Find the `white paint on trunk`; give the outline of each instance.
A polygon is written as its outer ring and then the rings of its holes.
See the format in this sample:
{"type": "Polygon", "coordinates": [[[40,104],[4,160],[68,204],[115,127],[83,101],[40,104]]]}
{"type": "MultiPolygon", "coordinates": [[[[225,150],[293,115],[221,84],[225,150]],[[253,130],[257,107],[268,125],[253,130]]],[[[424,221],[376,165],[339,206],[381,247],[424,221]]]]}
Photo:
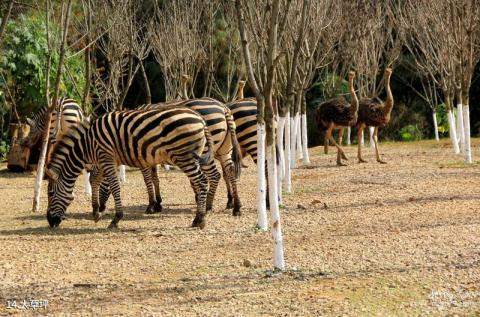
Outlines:
{"type": "Polygon", "coordinates": [[[84,181],[84,185],[85,195],[88,196],[92,196],[92,190],[89,179],[90,177],[90,173],[85,170],[83,170],[84,181]]]}
{"type": "Polygon", "coordinates": [[[309,154],[308,151],[308,144],[307,125],[307,119],[306,114],[302,114],[301,117],[302,136],[303,160],[304,164],[310,164],[309,154]]]}
{"type": "MultiPolygon", "coordinates": [[[[278,197],[277,186],[269,186],[269,196],[271,216],[271,227],[273,242],[273,260],[274,268],[281,271],[285,270],[285,266],[283,245],[283,241],[281,225],[280,218],[280,213],[277,196],[278,197]]],[[[269,184],[277,184],[277,177],[275,153],[275,147],[271,145],[267,147],[267,160],[269,184]]]]}
{"type": "Polygon", "coordinates": [[[281,179],[279,180],[283,180],[284,176],[284,169],[285,163],[284,150],[283,152],[284,146],[284,133],[285,127],[286,117],[279,117],[278,121],[277,132],[277,140],[276,138],[279,159],[279,161],[281,169],[281,179]]]}
{"type": "MultiPolygon", "coordinates": [[[[34,190],[34,199],[32,211],[34,212],[38,212],[40,207],[40,197],[43,177],[47,151],[48,146],[46,145],[46,141],[42,146],[39,161],[37,167],[37,172],[34,190]]],[[[46,126],[49,128],[49,125],[46,126]]]]}
{"type": "Polygon", "coordinates": [[[467,104],[463,105],[463,115],[464,133],[465,149],[464,154],[465,162],[469,164],[473,162],[472,159],[471,148],[470,127],[469,106],[470,105],[467,104]]]}
{"type": "Polygon", "coordinates": [[[286,188],[286,192],[291,193],[292,189],[291,182],[291,171],[290,167],[291,157],[291,139],[290,135],[291,127],[290,112],[287,112],[285,124],[285,152],[284,159],[285,157],[284,185],[286,188]]]}
{"type": "Polygon", "coordinates": [[[462,104],[457,104],[457,135],[461,151],[464,155],[465,151],[465,135],[463,117],[463,109],[462,104]]]}
{"type": "Polygon", "coordinates": [[[119,179],[121,183],[125,183],[126,182],[126,178],[125,165],[120,165],[119,168],[119,179]]]}
{"type": "Polygon", "coordinates": [[[296,153],[296,159],[298,160],[303,159],[302,140],[302,135],[301,124],[300,113],[297,113],[295,117],[296,133],[296,146],[297,144],[296,153]]]}
{"type": "Polygon", "coordinates": [[[369,145],[372,149],[373,148],[375,147],[373,138],[374,130],[375,128],[370,126],[369,129],[369,145]]]}
{"type": "Polygon", "coordinates": [[[438,143],[439,139],[439,136],[438,125],[436,111],[433,111],[432,115],[433,119],[434,132],[435,136],[435,139],[438,143]]]}
{"type": "MultiPolygon", "coordinates": [[[[266,196],[265,165],[265,139],[266,135],[265,130],[265,124],[261,124],[257,123],[257,213],[258,211],[257,227],[261,230],[268,230],[268,225],[266,209],[266,196]]],[[[271,188],[276,188],[276,186],[268,186],[271,188]]],[[[276,196],[275,197],[274,201],[277,201],[276,196]]],[[[270,184],[277,184],[274,182],[270,184]]]]}
{"type": "Polygon", "coordinates": [[[351,145],[351,127],[349,127],[351,126],[347,127],[347,145],[351,145]]]}
{"type": "Polygon", "coordinates": [[[292,115],[290,119],[290,168],[292,169],[296,167],[296,139],[297,141],[296,134],[297,132],[295,124],[295,115],[292,115]]]}
{"type": "Polygon", "coordinates": [[[456,129],[455,120],[453,113],[454,112],[450,109],[447,114],[449,127],[449,134],[452,144],[455,155],[460,153],[459,145],[457,139],[456,129]]]}
{"type": "Polygon", "coordinates": [[[279,204],[283,204],[282,189],[282,180],[284,177],[285,165],[284,160],[285,162],[283,148],[284,148],[283,143],[284,130],[286,118],[284,117],[279,117],[278,121],[277,134],[276,143],[277,141],[277,148],[279,152],[278,155],[279,160],[277,168],[277,187],[279,199],[279,204]]]}
{"type": "Polygon", "coordinates": [[[163,165],[164,169],[167,171],[169,171],[171,167],[169,166],[171,165],[165,164],[167,165],[163,165]]]}

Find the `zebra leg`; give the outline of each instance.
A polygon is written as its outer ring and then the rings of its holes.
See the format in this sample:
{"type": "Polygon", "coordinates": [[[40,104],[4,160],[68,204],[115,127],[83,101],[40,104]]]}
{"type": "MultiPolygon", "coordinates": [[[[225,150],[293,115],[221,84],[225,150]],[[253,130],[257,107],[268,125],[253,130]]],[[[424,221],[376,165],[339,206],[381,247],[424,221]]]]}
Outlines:
{"type": "Polygon", "coordinates": [[[149,204],[145,212],[146,214],[150,214],[155,212],[153,210],[156,202],[155,195],[154,186],[152,178],[152,170],[149,166],[149,168],[142,168],[141,170],[147,190],[149,198],[149,204]]]}
{"type": "Polygon", "coordinates": [[[227,191],[227,202],[226,209],[232,209],[233,207],[233,195],[231,185],[228,177],[225,171],[225,168],[222,167],[223,173],[223,177],[226,185],[227,191]]]}
{"type": "Polygon", "coordinates": [[[101,214],[99,202],[99,189],[103,179],[102,175],[99,169],[95,168],[91,171],[89,180],[92,188],[92,208],[93,218],[96,223],[101,217],[101,214]]]}
{"type": "Polygon", "coordinates": [[[115,203],[115,215],[108,228],[118,228],[118,222],[123,218],[122,203],[121,204],[120,186],[119,181],[116,172],[116,166],[110,163],[106,163],[102,165],[103,174],[110,186],[111,191],[114,197],[115,203]]]}
{"type": "Polygon", "coordinates": [[[206,203],[206,210],[207,212],[212,210],[214,197],[221,177],[221,175],[218,170],[213,159],[213,157],[207,164],[203,165],[201,165],[201,169],[206,176],[208,180],[208,191],[206,203]]]}
{"type": "Polygon", "coordinates": [[[205,217],[206,213],[206,202],[208,187],[209,187],[208,180],[204,173],[202,171],[199,162],[195,158],[191,158],[187,161],[183,160],[174,160],[175,165],[179,167],[188,177],[193,187],[196,194],[197,200],[197,211],[191,227],[198,227],[202,229],[205,227],[206,223],[205,217]]]}
{"type": "Polygon", "coordinates": [[[102,183],[100,184],[99,193],[99,212],[104,212],[106,209],[106,204],[110,195],[110,187],[108,181],[109,180],[103,179],[102,183]]]}
{"type": "Polygon", "coordinates": [[[238,195],[237,184],[237,180],[235,176],[233,162],[229,156],[226,160],[220,160],[222,167],[223,171],[225,180],[227,185],[227,189],[229,190],[229,201],[231,196],[233,196],[233,216],[241,216],[241,210],[240,212],[241,205],[240,200],[238,195]]]}
{"type": "Polygon", "coordinates": [[[154,185],[155,191],[155,195],[156,199],[154,207],[154,212],[156,212],[157,213],[162,211],[162,199],[160,193],[159,185],[158,170],[156,165],[155,167],[151,168],[152,180],[154,185]]]}

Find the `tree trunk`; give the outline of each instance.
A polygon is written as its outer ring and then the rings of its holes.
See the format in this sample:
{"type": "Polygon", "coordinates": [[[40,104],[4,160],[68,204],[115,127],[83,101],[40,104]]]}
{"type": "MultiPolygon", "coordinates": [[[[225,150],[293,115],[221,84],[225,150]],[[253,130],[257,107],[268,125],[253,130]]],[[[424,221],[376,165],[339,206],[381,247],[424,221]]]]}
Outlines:
{"type": "Polygon", "coordinates": [[[90,173],[85,170],[83,171],[84,177],[84,189],[85,195],[90,196],[92,196],[92,190],[89,179],[90,177],[90,173]]]}
{"type": "Polygon", "coordinates": [[[6,26],[12,9],[14,4],[14,0],[10,0],[8,4],[7,9],[2,19],[0,27],[0,47],[2,44],[3,36],[5,33],[6,26]]]}
{"type": "Polygon", "coordinates": [[[140,61],[140,67],[144,83],[145,97],[145,103],[147,104],[151,104],[151,91],[149,85],[148,78],[142,61],[140,61]]]}
{"type": "Polygon", "coordinates": [[[457,154],[461,153],[460,152],[459,145],[457,139],[456,129],[455,120],[452,109],[449,109],[447,114],[448,118],[449,130],[449,134],[452,144],[454,153],[457,154]]]}
{"type": "Polygon", "coordinates": [[[459,100],[457,102],[457,137],[458,137],[457,141],[459,141],[461,153],[465,154],[465,135],[463,117],[464,119],[462,102],[463,101],[459,100]]]}
{"type": "Polygon", "coordinates": [[[302,139],[302,135],[301,118],[300,112],[299,111],[296,115],[295,119],[297,132],[296,135],[296,145],[297,143],[296,156],[297,160],[303,159],[302,139]]]}
{"type": "Polygon", "coordinates": [[[434,110],[432,114],[433,120],[434,131],[435,137],[435,139],[438,143],[439,139],[439,135],[437,119],[436,111],[434,110]]]}
{"type": "Polygon", "coordinates": [[[126,181],[125,165],[120,165],[119,168],[119,179],[121,183],[125,183],[126,181]]]}
{"type": "MultiPolygon", "coordinates": [[[[273,255],[274,253],[274,269],[282,271],[286,268],[285,267],[283,245],[283,241],[281,225],[280,218],[280,212],[278,203],[278,199],[277,186],[269,186],[269,197],[271,216],[271,227],[274,246],[273,255]]],[[[269,184],[277,184],[276,158],[275,147],[273,143],[267,146],[267,159],[269,184]]]]}
{"type": "Polygon", "coordinates": [[[257,209],[258,213],[257,226],[260,230],[267,230],[268,226],[267,216],[266,211],[266,193],[265,186],[266,188],[265,179],[265,140],[266,136],[265,131],[265,123],[257,123],[257,209]]]}
{"type": "Polygon", "coordinates": [[[308,145],[307,126],[307,118],[305,113],[301,115],[302,131],[302,140],[303,146],[302,144],[303,154],[303,160],[304,164],[310,164],[309,154],[308,149],[308,145]]]}
{"type": "Polygon", "coordinates": [[[292,169],[296,167],[296,144],[297,136],[296,138],[297,131],[295,123],[295,112],[291,112],[290,123],[290,168],[292,169]]]}
{"type": "Polygon", "coordinates": [[[470,132],[470,121],[468,100],[469,99],[465,98],[463,103],[463,107],[462,111],[463,115],[464,133],[464,158],[466,163],[472,163],[471,145],[470,132]]]}
{"type": "Polygon", "coordinates": [[[292,189],[291,178],[291,171],[290,167],[291,161],[291,153],[290,155],[291,149],[291,139],[290,135],[291,127],[290,115],[290,111],[288,111],[285,118],[285,146],[284,155],[285,161],[284,168],[285,168],[284,175],[285,173],[284,180],[284,184],[286,188],[286,192],[291,193],[292,189]]]}
{"type": "Polygon", "coordinates": [[[347,128],[347,141],[346,139],[347,145],[351,145],[351,128],[349,125],[347,128]]]}
{"type": "Polygon", "coordinates": [[[278,171],[277,180],[277,187],[279,199],[279,203],[282,204],[282,180],[284,177],[285,165],[283,147],[284,149],[283,141],[285,124],[286,118],[284,117],[279,117],[277,131],[277,139],[276,137],[277,144],[279,163],[277,167],[277,173],[278,171]]]}

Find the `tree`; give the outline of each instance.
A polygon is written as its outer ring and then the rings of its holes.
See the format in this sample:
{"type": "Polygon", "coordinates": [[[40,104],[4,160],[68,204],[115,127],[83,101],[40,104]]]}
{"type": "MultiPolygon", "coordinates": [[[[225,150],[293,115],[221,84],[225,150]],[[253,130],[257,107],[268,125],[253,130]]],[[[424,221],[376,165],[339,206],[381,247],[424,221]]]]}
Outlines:
{"type": "Polygon", "coordinates": [[[275,141],[275,129],[277,113],[276,105],[273,100],[273,94],[276,69],[279,57],[277,45],[282,35],[284,23],[290,7],[290,1],[272,0],[274,1],[261,0],[249,1],[235,0],[243,53],[249,82],[257,100],[258,111],[257,120],[257,146],[258,160],[257,164],[258,174],[258,209],[259,214],[258,225],[261,229],[266,229],[267,223],[265,205],[264,173],[263,173],[265,158],[265,139],[267,148],[266,155],[268,171],[270,208],[272,217],[271,221],[274,244],[274,267],[278,270],[284,270],[285,266],[283,255],[283,247],[277,189],[277,173],[275,141]],[[266,140],[264,133],[266,129],[266,140]],[[252,41],[248,42],[251,36],[252,41]]]}
{"type": "Polygon", "coordinates": [[[46,69],[47,78],[46,83],[46,92],[45,101],[48,106],[48,112],[45,129],[43,133],[41,151],[37,169],[37,174],[34,193],[33,207],[32,208],[33,212],[37,212],[39,208],[40,194],[42,181],[44,174],[44,169],[46,161],[48,157],[47,153],[51,119],[52,113],[57,103],[61,78],[62,74],[62,69],[64,61],[66,48],[66,41],[68,32],[71,7],[71,0],[67,0],[67,4],[62,0],[61,13],[61,19],[59,32],[61,33],[61,41],[59,45],[59,60],[57,68],[52,100],[50,100],[49,92],[50,88],[50,74],[51,60],[54,48],[51,40],[49,27],[50,21],[50,15],[54,15],[54,7],[52,7],[49,0],[45,0],[45,14],[46,34],[49,51],[46,69]]]}

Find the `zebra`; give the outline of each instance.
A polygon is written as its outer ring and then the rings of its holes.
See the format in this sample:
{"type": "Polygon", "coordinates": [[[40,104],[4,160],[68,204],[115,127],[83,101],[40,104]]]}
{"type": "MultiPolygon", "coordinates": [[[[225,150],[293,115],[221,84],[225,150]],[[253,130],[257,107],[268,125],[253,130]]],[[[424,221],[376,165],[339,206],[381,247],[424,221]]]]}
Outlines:
{"type": "MultiPolygon", "coordinates": [[[[53,146],[57,139],[61,138],[62,135],[68,132],[71,127],[75,126],[84,121],[88,120],[81,108],[73,99],[63,97],[58,100],[56,108],[52,112],[49,135],[49,145],[53,146]],[[61,119],[58,123],[57,120],[60,117],[61,119]]],[[[26,118],[26,122],[30,127],[30,131],[26,138],[20,141],[19,143],[30,148],[36,145],[41,138],[46,126],[48,115],[48,107],[44,106],[34,114],[32,118],[26,118]]]]}
{"type": "MultiPolygon", "coordinates": [[[[199,113],[206,122],[213,139],[215,158],[220,161],[228,193],[228,200],[227,209],[233,208],[233,216],[241,216],[241,205],[237,188],[237,180],[241,171],[241,159],[240,148],[236,136],[235,128],[235,123],[229,109],[223,103],[211,98],[205,97],[202,98],[186,100],[179,100],[167,103],[150,104],[141,106],[137,109],[147,110],[152,109],[161,109],[167,106],[179,106],[189,108],[199,113]]],[[[161,212],[162,208],[161,204],[162,200],[159,189],[159,181],[156,168],[142,170],[142,171],[149,195],[149,204],[145,213],[161,212]]],[[[106,203],[110,194],[108,182],[103,182],[100,186],[100,208],[103,212],[106,208],[106,203]]],[[[91,176],[92,178],[96,177],[97,170],[93,168],[91,176]]],[[[212,204],[208,203],[206,207],[207,212],[212,209],[212,204]]]]}
{"type": "Polygon", "coordinates": [[[213,144],[212,137],[202,117],[194,111],[184,107],[168,107],[163,109],[145,111],[141,110],[118,111],[105,114],[89,124],[84,123],[71,129],[54,147],[46,171],[49,181],[47,219],[50,227],[57,227],[65,217],[66,209],[73,199],[72,193],[75,181],[83,168],[89,165],[97,165],[100,171],[92,183],[92,198],[93,215],[96,222],[101,218],[102,214],[99,210],[98,196],[99,186],[103,178],[107,179],[115,200],[115,215],[108,228],[116,228],[123,216],[119,183],[116,173],[116,165],[122,164],[145,169],[152,168],[161,163],[173,164],[179,167],[188,177],[198,199],[196,216],[191,226],[204,228],[207,201],[212,201],[216,190],[214,185],[209,186],[209,179],[214,184],[221,176],[216,168],[213,158],[213,144]]]}

